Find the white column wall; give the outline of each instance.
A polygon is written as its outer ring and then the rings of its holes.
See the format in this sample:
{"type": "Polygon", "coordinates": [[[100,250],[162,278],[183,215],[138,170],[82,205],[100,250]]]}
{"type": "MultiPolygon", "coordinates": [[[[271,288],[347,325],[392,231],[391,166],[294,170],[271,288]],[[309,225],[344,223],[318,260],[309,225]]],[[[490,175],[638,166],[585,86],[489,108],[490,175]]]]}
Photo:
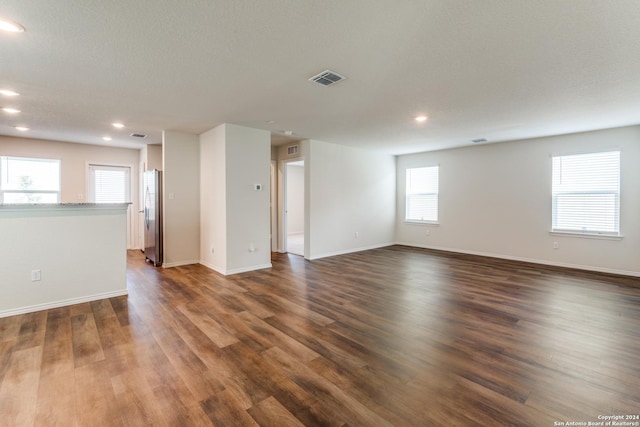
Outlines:
{"type": "Polygon", "coordinates": [[[200,135],[201,165],[201,230],[202,234],[201,255],[201,263],[223,274],[232,274],[271,266],[270,257],[270,162],[271,152],[269,132],[230,124],[224,124],[200,135]],[[256,185],[260,185],[260,190],[256,190],[256,185]]]}
{"type": "Polygon", "coordinates": [[[264,268],[271,266],[270,225],[270,132],[236,125],[226,124],[226,169],[227,209],[227,274],[264,268]],[[255,189],[255,185],[261,185],[260,191],[255,189]]]}
{"type": "Polygon", "coordinates": [[[225,125],[221,125],[200,135],[200,207],[201,211],[200,218],[201,239],[200,248],[200,263],[206,266],[224,274],[227,269],[227,237],[226,180],[226,162],[225,125]]]}
{"type": "Polygon", "coordinates": [[[163,166],[163,213],[164,235],[164,259],[163,266],[168,267],[189,264],[198,263],[200,259],[200,207],[199,136],[187,133],[171,131],[163,131],[163,150],[162,154],[163,166]]]}

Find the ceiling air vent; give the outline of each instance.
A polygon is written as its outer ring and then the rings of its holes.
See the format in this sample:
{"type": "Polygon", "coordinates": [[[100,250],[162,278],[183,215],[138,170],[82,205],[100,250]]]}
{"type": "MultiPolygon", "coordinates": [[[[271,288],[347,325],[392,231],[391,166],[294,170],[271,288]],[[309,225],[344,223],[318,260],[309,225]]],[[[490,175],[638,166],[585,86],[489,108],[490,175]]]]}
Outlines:
{"type": "Polygon", "coordinates": [[[477,139],[473,139],[472,142],[475,143],[482,143],[487,142],[489,141],[485,138],[481,138],[477,139]]]}
{"type": "Polygon", "coordinates": [[[132,137],[141,138],[146,138],[147,135],[138,133],[133,133],[129,135],[132,137]]]}
{"type": "Polygon", "coordinates": [[[346,79],[346,77],[334,72],[329,70],[325,70],[317,75],[310,78],[309,81],[315,82],[321,85],[325,86],[329,86],[339,82],[340,81],[346,79]]]}
{"type": "Polygon", "coordinates": [[[287,146],[287,155],[296,155],[298,152],[298,145],[287,146]]]}

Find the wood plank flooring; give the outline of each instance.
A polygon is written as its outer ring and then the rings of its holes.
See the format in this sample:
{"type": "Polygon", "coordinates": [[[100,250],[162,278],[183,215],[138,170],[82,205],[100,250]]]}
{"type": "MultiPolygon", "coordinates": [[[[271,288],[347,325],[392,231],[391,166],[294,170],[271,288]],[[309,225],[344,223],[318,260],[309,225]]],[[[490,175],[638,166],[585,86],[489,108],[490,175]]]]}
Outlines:
{"type": "Polygon", "coordinates": [[[569,422],[598,422],[599,416],[640,414],[640,279],[538,266],[529,264],[395,246],[308,262],[297,256],[274,254],[274,268],[225,277],[199,265],[157,270],[147,264],[139,252],[129,252],[128,296],[0,319],[0,426],[440,426],[554,426],[569,422]]]}

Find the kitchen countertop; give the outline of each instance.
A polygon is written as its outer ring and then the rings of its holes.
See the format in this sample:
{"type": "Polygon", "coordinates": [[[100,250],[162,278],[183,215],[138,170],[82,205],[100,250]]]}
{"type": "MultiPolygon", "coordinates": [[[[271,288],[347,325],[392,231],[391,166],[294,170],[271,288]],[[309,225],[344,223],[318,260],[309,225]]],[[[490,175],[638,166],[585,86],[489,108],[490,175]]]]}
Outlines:
{"type": "Polygon", "coordinates": [[[20,214],[24,215],[35,214],[55,214],[60,215],[71,214],[80,215],[84,212],[86,214],[95,214],[119,211],[125,212],[131,203],[57,203],[55,204],[0,204],[0,214],[14,216],[20,214]]]}
{"type": "Polygon", "coordinates": [[[0,204],[0,209],[22,210],[23,209],[57,209],[80,208],[94,208],[98,209],[102,208],[107,209],[120,208],[118,207],[125,208],[132,203],[128,202],[126,203],[59,203],[19,204],[0,204]]]}

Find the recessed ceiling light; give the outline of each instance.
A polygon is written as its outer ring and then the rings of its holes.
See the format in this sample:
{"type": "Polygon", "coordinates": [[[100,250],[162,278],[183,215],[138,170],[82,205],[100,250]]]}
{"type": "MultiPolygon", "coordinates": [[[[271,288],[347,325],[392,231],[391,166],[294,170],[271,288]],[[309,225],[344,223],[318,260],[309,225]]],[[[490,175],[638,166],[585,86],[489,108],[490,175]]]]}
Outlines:
{"type": "Polygon", "coordinates": [[[101,138],[106,141],[111,141],[112,139],[111,137],[105,136],[101,138]]]}
{"type": "Polygon", "coordinates": [[[423,122],[427,120],[427,116],[425,115],[420,115],[415,117],[415,121],[419,122],[423,122]]]}
{"type": "Polygon", "coordinates": [[[24,32],[25,28],[21,25],[17,23],[7,20],[0,18],[0,30],[6,31],[9,32],[24,32]]]}
{"type": "Polygon", "coordinates": [[[4,112],[12,114],[19,113],[22,111],[14,108],[6,107],[2,108],[2,109],[4,112]]]}
{"type": "Polygon", "coordinates": [[[19,131],[28,131],[29,129],[28,127],[20,126],[15,126],[15,129],[19,131]]]}
{"type": "Polygon", "coordinates": [[[113,124],[112,122],[112,126],[118,128],[124,128],[124,124],[118,122],[114,122],[113,124]]]}
{"type": "Polygon", "coordinates": [[[0,92],[2,95],[11,97],[20,95],[16,92],[11,90],[5,89],[1,89],[0,92]]]}

